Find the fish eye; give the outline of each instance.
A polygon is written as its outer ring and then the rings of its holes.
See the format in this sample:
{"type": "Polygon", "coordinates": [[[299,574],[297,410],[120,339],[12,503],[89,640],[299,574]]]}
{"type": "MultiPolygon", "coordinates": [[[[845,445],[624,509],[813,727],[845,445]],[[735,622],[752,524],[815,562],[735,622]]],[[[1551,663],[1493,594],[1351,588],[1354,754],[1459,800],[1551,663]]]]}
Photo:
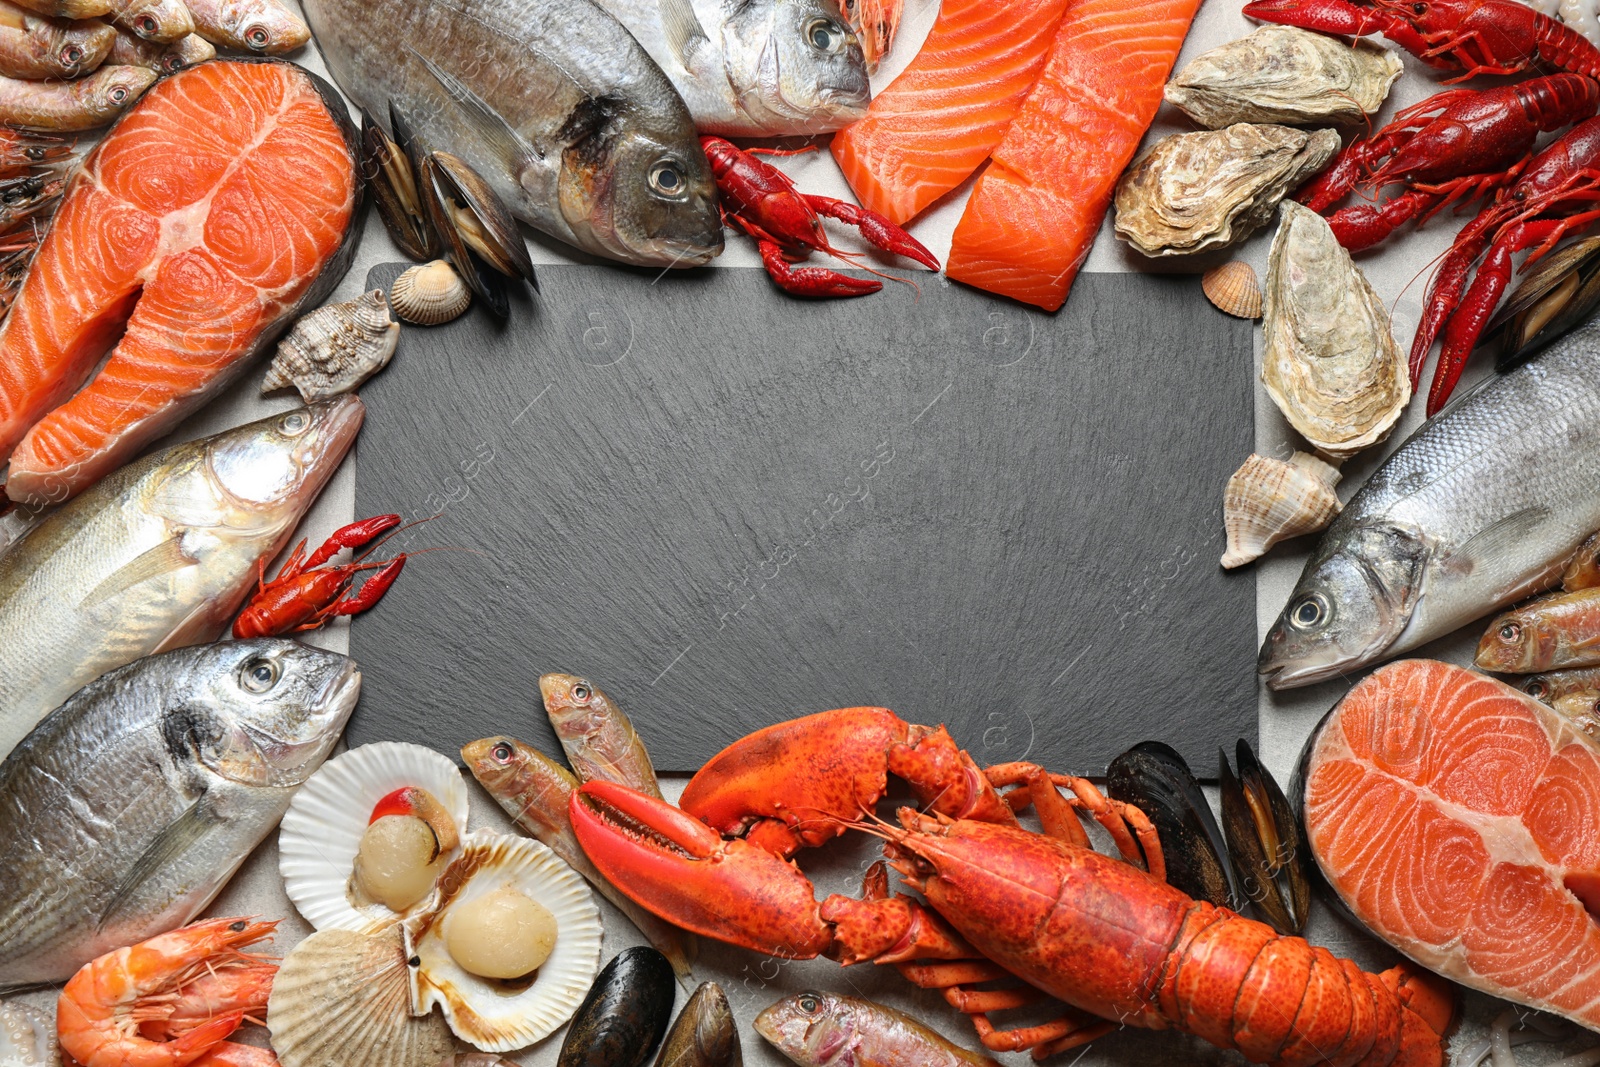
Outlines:
{"type": "Polygon", "coordinates": [[[62,62],[67,65],[77,65],[81,60],[83,54],[81,48],[75,45],[68,45],[63,51],[61,57],[62,62]]]}
{"type": "Polygon", "coordinates": [[[122,104],[127,100],[128,94],[128,90],[124,87],[119,86],[112,89],[108,95],[110,100],[113,104],[122,104]]]}
{"type": "Polygon", "coordinates": [[[269,659],[258,657],[247,662],[240,671],[240,684],[248,691],[254,693],[265,693],[273,687],[279,679],[281,671],[277,663],[269,659]]]}
{"type": "Polygon", "coordinates": [[[509,762],[513,754],[513,750],[511,745],[502,741],[494,745],[491,751],[493,758],[499,762],[504,763],[509,762]]]}
{"type": "Polygon", "coordinates": [[[248,47],[255,49],[264,49],[270,41],[270,36],[267,30],[260,26],[252,26],[244,33],[243,38],[248,47]]]}
{"type": "Polygon", "coordinates": [[[1529,682],[1525,687],[1524,692],[1536,699],[1541,700],[1545,699],[1548,694],[1548,686],[1542,681],[1536,681],[1529,682]]]}
{"type": "Polygon", "coordinates": [[[1500,640],[1508,644],[1519,642],[1523,631],[1517,622],[1507,622],[1500,627],[1497,633],[1500,640]]]}
{"type": "Polygon", "coordinates": [[[158,31],[159,27],[155,19],[152,16],[146,15],[141,17],[137,20],[138,30],[142,35],[153,35],[158,31]]]}
{"type": "Polygon", "coordinates": [[[1289,615],[1290,624],[1301,630],[1309,630],[1321,624],[1327,616],[1328,608],[1326,599],[1320,593],[1311,593],[1302,598],[1292,606],[1289,615]]]}
{"type": "Polygon", "coordinates": [[[573,699],[581,703],[587,702],[590,699],[591,691],[589,687],[582,682],[573,686],[571,690],[571,695],[573,699]]]}
{"type": "Polygon", "coordinates": [[[807,1014],[815,1014],[820,1010],[821,1004],[820,998],[816,995],[811,993],[805,993],[800,995],[797,1002],[800,1010],[807,1014]]]}
{"type": "Polygon", "coordinates": [[[813,48],[825,54],[836,54],[843,46],[845,35],[841,27],[829,19],[815,18],[806,25],[803,31],[804,37],[813,48]]]}
{"type": "Polygon", "coordinates": [[[309,425],[309,419],[304,411],[297,410],[289,413],[280,421],[279,428],[281,433],[288,436],[297,436],[305,431],[309,425]]]}
{"type": "Polygon", "coordinates": [[[652,190],[661,197],[671,199],[682,199],[686,191],[686,182],[681,169],[675,161],[663,160],[655,164],[649,172],[648,181],[652,190]]]}

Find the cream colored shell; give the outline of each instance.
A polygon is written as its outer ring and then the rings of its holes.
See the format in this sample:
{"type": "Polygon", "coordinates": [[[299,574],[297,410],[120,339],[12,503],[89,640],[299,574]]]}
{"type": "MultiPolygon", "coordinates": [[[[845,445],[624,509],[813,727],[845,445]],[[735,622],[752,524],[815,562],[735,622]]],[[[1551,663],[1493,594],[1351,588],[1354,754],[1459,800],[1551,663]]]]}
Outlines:
{"type": "Polygon", "coordinates": [[[409,268],[398,277],[391,287],[390,298],[395,314],[404,321],[422,325],[436,325],[451,321],[466,311],[471,302],[471,293],[465,282],[447,260],[435,260],[428,263],[409,268]]]}
{"type": "Polygon", "coordinates": [[[1249,264],[1242,261],[1230,261],[1206,271],[1202,277],[1202,290],[1212,304],[1229,315],[1252,320],[1262,315],[1262,292],[1255,272],[1249,264]]]}
{"type": "Polygon", "coordinates": [[[293,386],[307,403],[353,391],[390,362],[399,340],[400,325],[392,319],[384,292],[380,288],[348,302],[324,306],[299,319],[280,343],[262,384],[262,393],[293,386]]]}
{"type": "Polygon", "coordinates": [[[0,1001],[0,1067],[55,1067],[58,1061],[56,1047],[56,1029],[50,1018],[40,1011],[15,1001],[0,1001]]]}
{"type": "Polygon", "coordinates": [[[1290,423],[1318,452],[1339,461],[1386,438],[1412,397],[1407,362],[1391,331],[1388,311],[1348,253],[1339,245],[1325,219],[1296,202],[1283,202],[1280,225],[1270,250],[1265,296],[1262,384],[1290,423]]]}
{"type": "Polygon", "coordinates": [[[1206,252],[1234,244],[1271,219],[1275,208],[1287,193],[1323,167],[1340,148],[1340,137],[1334,130],[1304,131],[1282,126],[1238,123],[1223,130],[1176,134],[1160,140],[1126,171],[1116,187],[1114,228],[1117,236],[1145,256],[1160,257],[1206,252]]]}
{"type": "Polygon", "coordinates": [[[1230,478],[1225,489],[1223,510],[1228,549],[1220,560],[1223,568],[1235,568],[1260,557],[1278,542],[1325,528],[1342,509],[1334,489],[1341,477],[1338,469],[1305,452],[1295,452],[1288,462],[1253,453],[1230,478]]]}
{"type": "Polygon", "coordinates": [[[284,1067],[435,1067],[453,1054],[454,1044],[446,1021],[437,1014],[412,1015],[410,969],[400,925],[396,922],[372,932],[332,929],[312,933],[289,953],[275,977],[268,1004],[267,1021],[273,1047],[284,1067]]]}

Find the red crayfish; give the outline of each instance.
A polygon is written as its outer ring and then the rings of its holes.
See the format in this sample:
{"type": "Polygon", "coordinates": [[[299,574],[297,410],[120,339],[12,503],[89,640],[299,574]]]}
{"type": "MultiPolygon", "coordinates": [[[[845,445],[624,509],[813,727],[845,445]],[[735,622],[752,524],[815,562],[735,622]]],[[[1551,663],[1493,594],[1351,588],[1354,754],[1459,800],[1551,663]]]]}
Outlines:
{"type": "Polygon", "coordinates": [[[399,514],[379,515],[341,527],[307,557],[304,553],[307,542],[302,538],[270,583],[264,578],[264,561],[259,564],[258,588],[237,618],[231,631],[237,640],[318,628],[334,617],[355,615],[372,607],[384,596],[405,565],[407,555],[403,553],[388,560],[366,562],[359,558],[347,564],[329,567],[322,566],[339,551],[364,547],[402,522],[399,514]],[[350,587],[359,571],[377,569],[375,573],[354,592],[350,587]]]}
{"type": "Polygon", "coordinates": [[[1105,798],[1089,781],[1021,762],[980,769],[944,730],[909,724],[884,708],[849,708],[781,723],[737,741],[707,763],[682,793],[682,809],[618,784],[591,780],[572,795],[568,814],[585,853],[610,881],[645,908],[686,929],[774,956],[888,963],[970,1016],[985,1046],[998,1052],[1031,1049],[1036,1060],[1089,1042],[1122,1025],[1185,1030],[1258,1061],[1298,1067],[1326,1063],[1355,1067],[1440,1067],[1456,1003],[1446,984],[1404,965],[1374,976],[1308,942],[1189,896],[1165,882],[1159,838],[1139,808],[1105,798]],[[818,903],[811,883],[786,857],[854,828],[884,838],[889,862],[924,899],[890,894],[883,862],[868,870],[864,900],[835,894],[818,903]],[[1049,999],[1068,1005],[1060,1019],[1014,1029],[999,1029],[987,1015],[1049,999]],[[907,781],[925,810],[900,809],[898,826],[872,816],[891,774],[907,781]],[[1123,861],[1095,853],[1078,818],[1081,809],[1109,830],[1123,861]],[[1045,833],[1020,828],[1014,813],[1032,804],[1045,833]],[[1022,988],[976,988],[993,981],[1018,979],[1022,988]]]}
{"type": "Polygon", "coordinates": [[[782,171],[717,136],[700,137],[719,190],[723,220],[756,240],[767,272],[781,288],[795,295],[811,297],[842,297],[866,295],[881,290],[881,281],[854,278],[825,268],[795,266],[812,252],[823,252],[848,261],[853,255],[831,245],[820,221],[825,216],[855,227],[868,242],[880,249],[914,260],[936,272],[941,266],[931,252],[900,227],[873,211],[832,198],[800,192],[782,171]]]}

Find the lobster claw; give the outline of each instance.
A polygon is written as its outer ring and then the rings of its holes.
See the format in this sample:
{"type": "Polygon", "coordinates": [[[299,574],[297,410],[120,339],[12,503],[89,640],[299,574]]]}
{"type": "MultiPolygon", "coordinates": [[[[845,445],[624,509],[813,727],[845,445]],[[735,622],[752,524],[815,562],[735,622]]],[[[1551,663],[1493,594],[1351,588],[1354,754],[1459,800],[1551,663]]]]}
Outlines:
{"type": "Polygon", "coordinates": [[[724,840],[717,832],[672,805],[619,784],[595,780],[574,791],[569,802],[570,822],[587,856],[609,881],[647,910],[684,929],[767,954],[802,960],[819,956],[833,941],[832,927],[821,919],[812,884],[794,865],[742,840],[724,840]]]}

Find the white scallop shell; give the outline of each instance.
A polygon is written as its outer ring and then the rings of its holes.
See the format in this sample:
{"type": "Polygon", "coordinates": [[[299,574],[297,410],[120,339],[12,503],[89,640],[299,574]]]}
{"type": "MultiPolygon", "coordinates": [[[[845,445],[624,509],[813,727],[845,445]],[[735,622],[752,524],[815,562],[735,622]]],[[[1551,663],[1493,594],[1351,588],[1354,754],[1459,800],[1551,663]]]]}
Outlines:
{"type": "Polygon", "coordinates": [[[44,1013],[20,1003],[0,1000],[0,1067],[52,1067],[57,1063],[55,1026],[44,1013]]]}
{"type": "Polygon", "coordinates": [[[406,919],[407,952],[422,961],[413,969],[413,1012],[425,1012],[438,1004],[456,1035],[484,1052],[506,1052],[538,1042],[565,1023],[582,1003],[598,971],[603,930],[595,903],[583,879],[544,845],[530,839],[481,831],[468,835],[461,855],[441,879],[441,900],[436,910],[406,919]],[[441,936],[442,919],[451,907],[479,897],[508,883],[551,911],[558,927],[554,951],[526,988],[510,993],[505,985],[466,973],[452,959],[441,936]]]}
{"type": "Polygon", "coordinates": [[[400,924],[393,923],[373,933],[329,928],[309,935],[288,954],[274,979],[266,1016],[272,1044],[283,1067],[434,1067],[450,1057],[455,1044],[443,1019],[432,1013],[416,1018],[411,1013],[411,982],[400,924]]]}
{"type": "MultiPolygon", "coordinates": [[[[348,885],[359,844],[376,801],[405,785],[420,787],[432,794],[456,822],[457,830],[464,838],[468,819],[468,791],[460,771],[451,759],[424,746],[395,742],[377,742],[352,749],[327,762],[300,787],[282,821],[279,836],[279,867],[289,899],[314,928],[372,929],[399,916],[378,902],[357,908],[348,897],[348,885]]],[[[407,911],[410,915],[432,906],[432,894],[407,911]]]]}

